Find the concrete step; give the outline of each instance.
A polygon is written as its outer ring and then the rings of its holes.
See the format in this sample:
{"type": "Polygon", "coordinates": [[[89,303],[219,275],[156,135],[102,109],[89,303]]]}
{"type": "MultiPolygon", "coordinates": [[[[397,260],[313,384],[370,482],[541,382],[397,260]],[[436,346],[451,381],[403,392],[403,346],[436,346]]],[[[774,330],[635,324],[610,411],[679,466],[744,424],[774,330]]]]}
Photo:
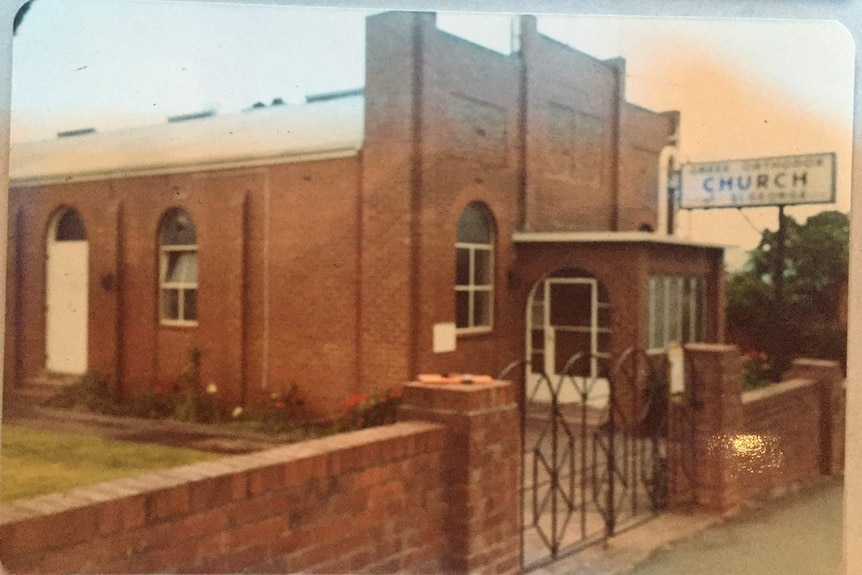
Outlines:
{"type": "Polygon", "coordinates": [[[3,404],[5,412],[7,406],[16,408],[24,406],[43,406],[53,397],[79,380],[81,376],[75,376],[52,374],[43,374],[24,381],[22,385],[18,386],[11,385],[4,388],[3,404]]]}

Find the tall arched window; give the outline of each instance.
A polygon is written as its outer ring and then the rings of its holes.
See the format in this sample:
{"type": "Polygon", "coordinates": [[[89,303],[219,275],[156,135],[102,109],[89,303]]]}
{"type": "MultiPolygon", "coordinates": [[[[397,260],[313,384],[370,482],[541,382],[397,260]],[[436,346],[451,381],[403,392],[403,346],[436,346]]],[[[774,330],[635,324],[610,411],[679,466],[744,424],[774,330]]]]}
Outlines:
{"type": "Polygon", "coordinates": [[[494,235],[491,215],[481,203],[473,202],[468,205],[462,213],[457,227],[455,288],[456,304],[456,327],[459,332],[484,331],[490,330],[493,326],[494,235]]]}
{"type": "Polygon", "coordinates": [[[195,325],[197,317],[198,259],[196,230],[190,215],[183,210],[175,209],[170,211],[164,217],[159,230],[160,252],[160,319],[162,324],[183,325],[195,325]]]}

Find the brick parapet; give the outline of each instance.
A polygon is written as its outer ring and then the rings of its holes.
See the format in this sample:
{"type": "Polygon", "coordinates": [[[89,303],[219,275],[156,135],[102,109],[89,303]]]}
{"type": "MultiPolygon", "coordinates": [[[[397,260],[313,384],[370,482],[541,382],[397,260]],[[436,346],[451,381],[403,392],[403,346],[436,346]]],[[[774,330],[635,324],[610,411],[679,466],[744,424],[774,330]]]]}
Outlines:
{"type": "Polygon", "coordinates": [[[519,481],[520,449],[519,414],[512,385],[507,382],[495,382],[490,384],[433,386],[414,383],[405,385],[399,419],[426,419],[446,426],[444,479],[447,507],[445,519],[444,570],[453,573],[517,573],[520,565],[519,510],[519,481]]]}

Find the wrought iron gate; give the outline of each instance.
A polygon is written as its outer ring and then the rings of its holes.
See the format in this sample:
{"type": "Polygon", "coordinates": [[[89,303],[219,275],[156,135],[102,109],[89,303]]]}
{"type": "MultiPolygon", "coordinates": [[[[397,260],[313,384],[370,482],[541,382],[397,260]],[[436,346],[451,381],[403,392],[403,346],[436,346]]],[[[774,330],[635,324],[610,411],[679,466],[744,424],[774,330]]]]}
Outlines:
{"type": "Polygon", "coordinates": [[[669,389],[662,370],[656,369],[652,358],[642,351],[630,348],[614,361],[606,355],[579,353],[570,358],[559,376],[551,379],[541,366],[532,366],[529,361],[512,362],[500,375],[500,379],[511,379],[523,371],[522,416],[522,566],[527,571],[571,554],[591,544],[604,540],[657,514],[667,506],[668,476],[666,439],[669,389]]]}

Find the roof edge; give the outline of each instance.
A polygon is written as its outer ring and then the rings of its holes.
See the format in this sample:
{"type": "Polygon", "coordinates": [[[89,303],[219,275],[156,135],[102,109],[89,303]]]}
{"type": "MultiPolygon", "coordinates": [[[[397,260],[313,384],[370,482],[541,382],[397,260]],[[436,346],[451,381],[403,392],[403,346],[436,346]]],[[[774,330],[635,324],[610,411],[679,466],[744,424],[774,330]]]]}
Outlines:
{"type": "Polygon", "coordinates": [[[512,233],[512,239],[515,244],[524,243],[648,243],[674,245],[725,250],[729,245],[707,243],[647,232],[537,232],[521,232],[512,233]]]}
{"type": "Polygon", "coordinates": [[[362,148],[358,146],[298,154],[281,154],[263,157],[257,156],[249,158],[222,161],[158,166],[142,166],[107,172],[86,172],[74,174],[9,178],[9,188],[28,188],[67,183],[110,180],[134,177],[142,177],[210,171],[218,171],[256,167],[279,164],[346,158],[358,155],[362,148]]]}

